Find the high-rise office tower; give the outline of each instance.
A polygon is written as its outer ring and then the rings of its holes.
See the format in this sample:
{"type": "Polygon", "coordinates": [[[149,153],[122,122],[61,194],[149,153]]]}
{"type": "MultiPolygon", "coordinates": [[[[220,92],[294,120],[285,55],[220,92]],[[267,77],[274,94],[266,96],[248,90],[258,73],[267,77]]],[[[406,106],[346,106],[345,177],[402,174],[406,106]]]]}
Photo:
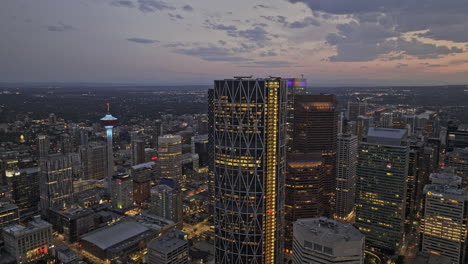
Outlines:
{"type": "Polygon", "coordinates": [[[347,119],[350,121],[357,121],[357,117],[360,115],[366,115],[367,111],[367,100],[363,98],[353,98],[355,99],[351,99],[348,101],[347,112],[347,119]]]}
{"type": "Polygon", "coordinates": [[[57,122],[57,118],[55,114],[54,113],[50,113],[49,116],[48,120],[50,125],[55,125],[57,122]]]}
{"type": "Polygon", "coordinates": [[[468,191],[458,188],[461,181],[460,177],[450,174],[431,174],[432,184],[426,185],[424,189],[425,195],[425,203],[424,218],[422,224],[421,247],[421,251],[436,255],[440,255],[450,258],[450,263],[457,264],[462,264],[467,263],[468,259],[467,237],[468,221],[468,191]]]}
{"type": "Polygon", "coordinates": [[[289,152],[292,148],[291,144],[292,142],[293,132],[294,110],[294,101],[296,95],[302,95],[306,94],[307,80],[303,78],[287,78],[287,88],[288,92],[287,99],[287,121],[286,119],[287,125],[287,147],[289,152]]]}
{"type": "Polygon", "coordinates": [[[108,103],[107,102],[108,112],[101,120],[103,124],[106,129],[107,143],[107,179],[109,182],[114,175],[114,167],[113,146],[113,129],[116,124],[117,118],[113,117],[110,113],[110,104],[108,103]]]}
{"type": "Polygon", "coordinates": [[[75,154],[63,154],[59,153],[57,154],[49,155],[49,157],[40,161],[40,204],[42,217],[43,216],[47,218],[48,214],[48,210],[52,208],[57,209],[64,209],[69,207],[73,201],[73,166],[75,162],[75,154]]]}
{"type": "Polygon", "coordinates": [[[337,263],[344,264],[364,264],[364,243],[365,237],[355,228],[349,224],[339,222],[322,217],[318,218],[300,219],[294,223],[293,260],[293,264],[313,263],[328,264],[333,264],[337,263]]]}
{"type": "Polygon", "coordinates": [[[41,159],[46,158],[48,154],[50,147],[50,143],[49,139],[47,135],[39,135],[37,139],[38,154],[38,158],[41,159]]]}
{"type": "Polygon", "coordinates": [[[356,134],[358,138],[358,142],[362,141],[365,136],[366,138],[369,128],[374,126],[374,120],[372,116],[362,116],[362,115],[357,117],[356,126],[356,131],[355,136],[356,134]]]}
{"type": "Polygon", "coordinates": [[[151,209],[152,213],[160,217],[171,220],[177,223],[181,222],[183,217],[182,212],[183,205],[182,202],[182,196],[180,191],[176,185],[174,188],[164,184],[161,184],[156,186],[151,189],[151,209]]]}
{"type": "Polygon", "coordinates": [[[286,121],[287,91],[286,81],[280,78],[254,79],[247,77],[238,77],[234,79],[216,80],[212,92],[212,101],[213,124],[215,207],[214,219],[215,233],[215,262],[220,264],[229,263],[270,264],[283,262],[283,244],[284,184],[286,141],[286,121]]]}
{"type": "Polygon", "coordinates": [[[468,190],[468,148],[462,149],[457,148],[459,149],[454,149],[453,151],[448,153],[447,158],[447,166],[455,169],[455,174],[461,177],[462,181],[462,188],[466,190],[468,190]]]}
{"type": "Polygon", "coordinates": [[[131,173],[133,180],[133,194],[134,200],[138,205],[150,199],[151,193],[151,187],[152,173],[154,162],[149,162],[147,163],[141,163],[137,165],[132,166],[131,173]]]}
{"type": "Polygon", "coordinates": [[[379,128],[370,128],[367,137],[367,142],[361,142],[359,146],[359,153],[357,173],[358,180],[356,196],[356,225],[366,238],[366,243],[368,248],[375,248],[384,252],[390,255],[397,254],[402,244],[404,229],[408,167],[408,159],[409,148],[406,141],[407,134],[406,130],[379,128]]]}
{"type": "Polygon", "coordinates": [[[80,129],[78,133],[79,139],[77,143],[80,146],[84,146],[88,144],[89,140],[89,131],[84,129],[80,129]]]}
{"type": "Polygon", "coordinates": [[[456,148],[468,148],[468,128],[465,126],[460,125],[456,125],[453,121],[449,121],[449,123],[447,129],[446,141],[447,151],[451,151],[455,149],[456,148]]]}
{"type": "Polygon", "coordinates": [[[133,204],[133,181],[129,174],[122,173],[113,176],[111,182],[111,197],[112,207],[119,210],[125,210],[130,208],[133,204]]]}
{"type": "Polygon", "coordinates": [[[132,159],[132,165],[135,165],[140,164],[145,162],[145,142],[142,140],[138,139],[134,139],[131,143],[132,159]]]}
{"type": "Polygon", "coordinates": [[[389,112],[385,112],[387,113],[381,113],[380,118],[380,127],[387,128],[393,128],[393,113],[389,112]]]}
{"type": "Polygon", "coordinates": [[[40,178],[40,171],[38,167],[20,169],[13,177],[9,178],[10,182],[9,183],[12,191],[11,194],[13,202],[19,207],[20,214],[22,218],[25,218],[37,214],[39,209],[40,191],[39,192],[40,178]]]}
{"type": "Polygon", "coordinates": [[[182,154],[182,140],[181,136],[177,135],[165,135],[159,137],[158,142],[158,148],[159,158],[156,162],[156,166],[159,178],[166,178],[178,180],[181,180],[182,174],[181,158],[182,154]]]}
{"type": "Polygon", "coordinates": [[[287,158],[285,188],[285,252],[289,254],[292,250],[293,221],[303,218],[313,218],[322,216],[324,212],[324,190],[323,183],[325,175],[324,172],[324,163],[320,153],[312,154],[306,154],[290,153],[287,158]]]}
{"type": "Polygon", "coordinates": [[[338,122],[337,101],[335,95],[322,95],[300,95],[295,97],[295,109],[293,129],[294,129],[293,146],[293,151],[300,153],[321,153],[324,160],[325,169],[324,192],[326,199],[325,215],[333,215],[334,199],[336,188],[336,158],[337,138],[338,122]]]}
{"type": "Polygon", "coordinates": [[[358,143],[358,137],[350,134],[340,134],[338,137],[336,179],[336,201],[335,218],[338,220],[351,223],[354,219],[355,211],[355,198],[357,175],[356,177],[357,169],[358,143]]]}
{"type": "Polygon", "coordinates": [[[210,161],[209,158],[209,146],[210,146],[207,133],[206,135],[201,135],[192,137],[192,153],[194,153],[198,154],[199,158],[199,166],[201,167],[207,167],[210,161]]]}
{"type": "Polygon", "coordinates": [[[95,142],[90,142],[89,144],[81,146],[79,149],[81,160],[81,166],[83,178],[84,180],[88,180],[92,179],[101,180],[107,177],[107,172],[108,168],[107,157],[108,153],[106,145],[95,142]]]}
{"type": "Polygon", "coordinates": [[[60,136],[60,146],[61,152],[66,154],[67,153],[71,153],[73,149],[73,144],[72,139],[68,133],[62,133],[60,136]]]}

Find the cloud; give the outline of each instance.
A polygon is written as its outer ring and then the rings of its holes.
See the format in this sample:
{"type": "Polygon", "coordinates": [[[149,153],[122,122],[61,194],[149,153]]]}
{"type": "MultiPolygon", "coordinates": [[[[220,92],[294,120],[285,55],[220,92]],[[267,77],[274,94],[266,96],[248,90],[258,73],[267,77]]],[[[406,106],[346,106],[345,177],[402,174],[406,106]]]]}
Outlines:
{"type": "Polygon", "coordinates": [[[137,7],[141,12],[147,13],[165,10],[175,10],[176,8],[162,1],[158,0],[136,0],[136,2],[129,0],[114,0],[110,2],[110,5],[118,7],[135,8],[137,7]]]}
{"type": "Polygon", "coordinates": [[[134,8],[135,6],[135,5],[132,1],[128,0],[114,0],[109,3],[113,6],[121,7],[134,8]]]}
{"type": "Polygon", "coordinates": [[[398,63],[396,67],[397,68],[402,68],[410,66],[408,64],[398,63]]]}
{"type": "Polygon", "coordinates": [[[179,19],[180,20],[184,19],[184,17],[178,14],[174,14],[170,13],[168,14],[171,18],[175,19],[179,19]]]}
{"type": "Polygon", "coordinates": [[[207,27],[211,29],[225,31],[233,31],[237,30],[237,27],[233,25],[216,24],[212,24],[208,22],[208,26],[207,27]]]}
{"type": "Polygon", "coordinates": [[[48,31],[55,32],[64,32],[76,30],[76,28],[70,25],[65,24],[62,22],[60,22],[56,25],[52,25],[46,26],[46,28],[48,31]]]}
{"type": "Polygon", "coordinates": [[[453,65],[459,65],[468,64],[468,60],[461,59],[459,60],[453,60],[448,64],[453,65]]]}
{"type": "Polygon", "coordinates": [[[162,1],[156,0],[138,0],[139,8],[139,10],[146,13],[149,12],[154,12],[168,9],[169,10],[175,10],[175,8],[162,1]]]}
{"type": "Polygon", "coordinates": [[[280,16],[260,16],[263,18],[269,21],[274,22],[281,24],[286,27],[293,29],[299,29],[304,28],[310,26],[321,26],[320,22],[316,19],[312,17],[307,17],[301,20],[292,22],[288,22],[286,18],[287,17],[282,16],[278,15],[280,16]]]}
{"type": "Polygon", "coordinates": [[[264,29],[264,25],[258,24],[251,28],[239,30],[236,26],[232,25],[217,24],[213,23],[208,20],[205,20],[205,27],[211,29],[225,31],[228,36],[236,38],[243,38],[253,42],[258,46],[263,47],[265,42],[271,40],[271,38],[276,36],[271,34],[264,29]]]}
{"type": "Polygon", "coordinates": [[[207,46],[201,46],[189,48],[179,49],[175,49],[174,52],[176,53],[200,58],[207,61],[227,61],[232,62],[249,61],[250,59],[235,55],[231,50],[227,48],[219,47],[212,45],[207,46]]]}
{"type": "Polygon", "coordinates": [[[195,10],[194,9],[193,7],[189,5],[186,5],[182,7],[182,11],[183,10],[187,12],[191,12],[195,10]]]}
{"type": "Polygon", "coordinates": [[[279,15],[277,16],[259,16],[267,20],[272,22],[276,22],[282,24],[287,24],[287,22],[286,17],[279,15]]]}
{"type": "Polygon", "coordinates": [[[254,8],[257,9],[268,9],[272,7],[262,4],[257,4],[259,5],[255,5],[254,8]]]}
{"type": "Polygon", "coordinates": [[[396,60],[404,57],[404,55],[412,56],[420,59],[435,58],[450,54],[464,52],[459,48],[440,45],[440,46],[430,43],[425,43],[415,38],[408,40],[401,37],[394,27],[389,27],[379,23],[367,22],[371,17],[363,18],[361,23],[355,22],[337,25],[338,32],[329,34],[326,39],[328,44],[336,47],[337,54],[329,58],[332,61],[341,61],[345,62],[360,61],[370,61],[391,54],[390,60],[396,60]]]}
{"type": "Polygon", "coordinates": [[[322,12],[334,15],[350,15],[356,19],[359,24],[363,22],[375,22],[388,28],[392,28],[401,35],[405,33],[417,31],[427,31],[420,36],[422,36],[438,40],[445,40],[459,42],[468,42],[468,21],[465,16],[468,12],[468,6],[465,0],[452,0],[448,1],[434,0],[415,1],[395,0],[356,0],[352,1],[346,0],[287,0],[292,3],[303,3],[310,7],[314,12],[322,12]]]}
{"type": "Polygon", "coordinates": [[[264,51],[260,53],[260,56],[263,57],[276,56],[278,55],[275,51],[271,50],[267,51],[264,51]]]}
{"type": "Polygon", "coordinates": [[[251,29],[242,30],[231,32],[230,36],[236,37],[240,37],[259,43],[264,42],[270,40],[269,35],[269,34],[266,30],[261,27],[258,26],[251,29]]]}
{"type": "Polygon", "coordinates": [[[290,63],[292,62],[277,60],[279,61],[257,61],[253,62],[250,64],[248,64],[240,66],[240,67],[249,68],[280,68],[289,67],[295,65],[295,63],[290,63]]]}
{"type": "Polygon", "coordinates": [[[296,21],[288,24],[287,26],[290,28],[296,29],[303,28],[310,26],[319,26],[321,25],[319,21],[311,17],[307,17],[300,21],[296,21]]]}
{"type": "Polygon", "coordinates": [[[127,38],[126,40],[130,41],[131,42],[142,44],[152,44],[157,43],[160,41],[156,40],[141,38],[127,38]]]}

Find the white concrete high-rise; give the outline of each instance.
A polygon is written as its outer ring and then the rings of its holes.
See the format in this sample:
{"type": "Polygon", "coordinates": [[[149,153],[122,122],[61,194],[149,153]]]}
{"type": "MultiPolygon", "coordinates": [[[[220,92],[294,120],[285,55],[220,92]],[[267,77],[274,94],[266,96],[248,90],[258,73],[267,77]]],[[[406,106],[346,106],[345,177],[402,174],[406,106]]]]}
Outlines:
{"type": "Polygon", "coordinates": [[[355,198],[357,177],[356,172],[357,174],[358,137],[350,134],[339,134],[337,142],[337,158],[336,181],[336,194],[335,217],[338,220],[351,223],[354,219],[355,213],[355,198]]]}

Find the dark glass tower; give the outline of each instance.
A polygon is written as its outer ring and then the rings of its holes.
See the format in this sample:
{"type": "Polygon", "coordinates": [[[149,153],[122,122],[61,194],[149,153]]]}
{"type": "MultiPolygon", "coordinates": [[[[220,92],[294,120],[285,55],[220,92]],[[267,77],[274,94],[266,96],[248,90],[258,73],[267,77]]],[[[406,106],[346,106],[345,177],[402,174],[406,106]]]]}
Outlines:
{"type": "Polygon", "coordinates": [[[219,264],[228,263],[238,264],[283,263],[283,247],[284,185],[286,138],[286,106],[287,100],[286,81],[280,78],[258,79],[246,79],[239,77],[235,79],[215,81],[214,89],[210,94],[213,123],[212,131],[214,155],[214,188],[215,204],[214,208],[215,242],[215,262],[219,264]]]}
{"type": "Polygon", "coordinates": [[[326,200],[325,214],[331,216],[333,212],[333,208],[336,185],[336,166],[337,144],[338,120],[337,101],[335,95],[300,95],[295,97],[294,119],[293,130],[293,151],[299,153],[321,153],[324,160],[325,173],[324,184],[324,193],[326,200]]]}

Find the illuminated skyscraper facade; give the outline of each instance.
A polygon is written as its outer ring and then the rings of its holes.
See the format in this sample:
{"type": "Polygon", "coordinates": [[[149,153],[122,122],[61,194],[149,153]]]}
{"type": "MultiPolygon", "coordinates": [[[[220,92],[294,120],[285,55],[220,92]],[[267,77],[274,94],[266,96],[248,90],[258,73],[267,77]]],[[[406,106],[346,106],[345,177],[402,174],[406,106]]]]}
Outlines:
{"type": "Polygon", "coordinates": [[[320,153],[310,154],[306,154],[290,153],[287,157],[285,188],[285,250],[289,255],[292,249],[293,222],[302,218],[313,218],[322,216],[324,212],[324,176],[324,163],[320,153]]]}
{"type": "MultiPolygon", "coordinates": [[[[457,264],[462,264],[467,263],[468,259],[467,243],[468,215],[468,191],[461,189],[453,184],[435,184],[433,179],[432,184],[426,185],[424,189],[425,197],[425,203],[424,218],[422,224],[422,237],[421,251],[437,255],[441,255],[450,258],[450,263],[457,264]]],[[[441,178],[454,179],[460,183],[461,179],[457,176],[448,174],[431,174],[431,180],[435,177],[441,178]]]]}
{"type": "Polygon", "coordinates": [[[456,174],[461,177],[462,181],[462,188],[466,190],[468,190],[468,148],[460,149],[461,148],[457,148],[447,154],[447,166],[448,166],[455,169],[455,174],[456,174]]]}
{"type": "Polygon", "coordinates": [[[374,248],[384,252],[390,255],[397,254],[402,244],[404,229],[408,167],[409,152],[409,148],[406,141],[407,134],[406,130],[378,128],[370,128],[367,137],[367,142],[361,142],[359,146],[359,153],[357,173],[358,180],[356,196],[356,225],[366,238],[366,244],[368,248],[374,248]]]}
{"type": "Polygon", "coordinates": [[[179,180],[181,179],[182,175],[181,156],[182,158],[182,137],[178,135],[165,135],[158,138],[158,150],[159,158],[156,163],[158,177],[179,180]]]}
{"type": "Polygon", "coordinates": [[[357,179],[356,175],[357,171],[358,137],[350,134],[340,134],[338,138],[337,165],[336,173],[336,199],[335,218],[341,221],[352,222],[354,218],[354,212],[356,184],[357,179]]]}
{"type": "Polygon", "coordinates": [[[215,204],[214,208],[215,242],[215,262],[219,264],[229,263],[244,264],[263,264],[283,263],[283,250],[284,180],[286,152],[286,128],[287,82],[281,78],[249,79],[240,78],[215,81],[212,96],[213,131],[215,204]]]}
{"type": "Polygon", "coordinates": [[[41,214],[46,217],[48,214],[48,210],[52,208],[57,209],[64,209],[70,206],[73,201],[73,165],[75,162],[76,155],[72,154],[59,154],[49,155],[48,159],[42,159],[40,162],[40,202],[41,214]]]}

